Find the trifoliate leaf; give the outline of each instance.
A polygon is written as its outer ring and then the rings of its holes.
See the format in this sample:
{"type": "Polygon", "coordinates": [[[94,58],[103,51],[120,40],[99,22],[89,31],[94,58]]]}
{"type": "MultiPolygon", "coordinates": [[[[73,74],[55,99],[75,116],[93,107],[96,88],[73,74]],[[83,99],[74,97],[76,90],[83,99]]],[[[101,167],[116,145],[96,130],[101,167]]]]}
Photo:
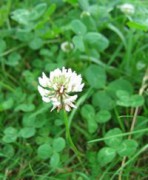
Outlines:
{"type": "Polygon", "coordinates": [[[75,19],[77,20],[73,20],[70,25],[73,32],[77,34],[78,35],[84,35],[86,33],[87,29],[85,25],[84,25],[82,21],[75,19]]]}
{"type": "Polygon", "coordinates": [[[127,156],[129,157],[133,155],[136,151],[138,144],[135,140],[130,140],[126,139],[128,140],[124,140],[120,145],[117,150],[118,154],[122,157],[127,156]]]}
{"type": "Polygon", "coordinates": [[[42,144],[42,146],[41,144],[37,150],[37,153],[39,157],[40,158],[44,160],[50,158],[50,157],[52,153],[52,149],[50,145],[48,144],[42,144]]]}
{"type": "Polygon", "coordinates": [[[21,129],[19,133],[20,136],[24,138],[29,138],[33,136],[34,136],[35,132],[35,128],[31,127],[25,127],[21,129]]]}
{"type": "Polygon", "coordinates": [[[60,137],[59,137],[53,140],[53,147],[54,151],[59,152],[60,152],[64,149],[65,145],[66,144],[64,139],[60,137]]]}
{"type": "Polygon", "coordinates": [[[18,132],[17,129],[16,129],[13,127],[9,127],[5,129],[4,132],[5,135],[4,135],[2,140],[7,143],[15,142],[18,136],[18,132]]]}
{"type": "Polygon", "coordinates": [[[104,140],[106,144],[107,145],[111,147],[116,148],[120,146],[122,141],[122,131],[118,128],[116,128],[109,130],[105,135],[105,136],[103,137],[108,138],[104,140]],[[121,135],[121,136],[117,136],[120,135],[121,135]]]}
{"type": "Polygon", "coordinates": [[[51,157],[50,161],[50,165],[52,168],[56,168],[58,165],[60,161],[60,157],[58,152],[57,154],[56,151],[51,157]]]}
{"type": "Polygon", "coordinates": [[[85,74],[86,80],[87,80],[89,85],[94,88],[98,89],[99,88],[103,88],[105,86],[106,82],[106,74],[104,68],[101,67],[97,65],[91,65],[86,69],[85,74]]]}
{"type": "Polygon", "coordinates": [[[116,106],[115,101],[106,91],[99,91],[95,93],[92,98],[92,104],[96,107],[98,107],[102,110],[110,110],[114,108],[116,106]]]}
{"type": "Polygon", "coordinates": [[[97,159],[100,165],[103,166],[107,165],[108,163],[112,162],[116,155],[116,151],[112,148],[108,147],[105,147],[103,148],[99,151],[97,157],[98,155],[97,159]]]}
{"type": "Polygon", "coordinates": [[[99,50],[97,51],[102,51],[106,49],[109,45],[109,42],[107,38],[103,35],[99,33],[95,32],[88,32],[85,36],[85,42],[89,45],[94,47],[94,46],[99,50]]]}
{"type": "Polygon", "coordinates": [[[105,110],[100,110],[97,114],[96,112],[95,119],[98,123],[105,123],[110,120],[111,116],[111,113],[109,111],[105,110]]]}

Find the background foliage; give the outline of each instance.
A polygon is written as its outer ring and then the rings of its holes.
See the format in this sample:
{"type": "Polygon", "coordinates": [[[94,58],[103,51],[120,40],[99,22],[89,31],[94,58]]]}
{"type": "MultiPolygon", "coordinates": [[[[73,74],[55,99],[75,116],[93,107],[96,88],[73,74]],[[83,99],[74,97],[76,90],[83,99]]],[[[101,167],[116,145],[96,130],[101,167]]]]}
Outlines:
{"type": "Polygon", "coordinates": [[[146,128],[148,121],[148,99],[146,89],[147,85],[148,71],[146,75],[146,70],[148,63],[148,17],[148,5],[146,1],[134,0],[127,1],[135,6],[135,13],[130,15],[125,14],[120,11],[120,5],[128,2],[125,0],[106,0],[102,1],[96,0],[49,0],[51,1],[40,0],[36,1],[2,0],[0,3],[0,74],[0,109],[1,113],[0,120],[0,158],[1,162],[0,171],[0,179],[8,179],[15,180],[26,179],[48,180],[52,179],[93,180],[97,179],[101,180],[116,179],[120,170],[123,157],[128,157],[122,175],[123,179],[145,179],[148,177],[146,164],[148,155],[146,150],[148,146],[146,142],[148,128],[146,128]],[[61,113],[57,113],[56,111],[50,112],[51,104],[43,103],[37,90],[38,78],[43,71],[48,75],[50,71],[64,66],[71,68],[82,75],[85,85],[84,91],[79,96],[77,103],[78,108],[69,113],[69,119],[72,137],[78,149],[84,154],[81,165],[72,150],[69,147],[65,139],[65,129],[61,113]],[[132,138],[128,138],[132,122],[135,117],[136,121],[132,134],[132,138]],[[61,45],[65,42],[70,42],[64,50],[61,45]],[[69,46],[72,42],[73,47],[69,46]]]}

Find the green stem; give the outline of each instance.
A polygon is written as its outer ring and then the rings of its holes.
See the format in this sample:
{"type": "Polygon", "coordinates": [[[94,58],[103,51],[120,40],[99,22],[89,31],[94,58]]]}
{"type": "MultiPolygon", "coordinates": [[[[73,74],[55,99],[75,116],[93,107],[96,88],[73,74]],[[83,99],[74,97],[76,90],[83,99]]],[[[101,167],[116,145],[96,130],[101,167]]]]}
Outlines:
{"type": "Polygon", "coordinates": [[[13,92],[15,91],[12,87],[6,84],[1,81],[0,84],[0,85],[9,90],[13,92]]]}
{"type": "Polygon", "coordinates": [[[66,139],[68,140],[69,144],[71,147],[71,148],[77,156],[79,161],[81,162],[80,157],[82,155],[78,150],[74,144],[71,137],[70,132],[68,119],[67,114],[65,110],[63,110],[64,121],[66,129],[66,139]]]}
{"type": "Polygon", "coordinates": [[[118,112],[116,108],[114,108],[114,111],[118,122],[122,130],[125,132],[125,130],[122,120],[121,120],[118,112]]]}

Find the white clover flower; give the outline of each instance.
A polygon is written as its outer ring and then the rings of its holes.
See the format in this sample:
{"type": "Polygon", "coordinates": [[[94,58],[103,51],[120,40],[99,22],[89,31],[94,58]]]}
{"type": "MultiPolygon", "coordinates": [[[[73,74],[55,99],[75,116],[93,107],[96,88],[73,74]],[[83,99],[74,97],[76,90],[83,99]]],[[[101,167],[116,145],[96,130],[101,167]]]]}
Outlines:
{"type": "Polygon", "coordinates": [[[69,52],[74,48],[73,44],[67,41],[66,41],[61,44],[61,48],[63,52],[69,52]]]}
{"type": "Polygon", "coordinates": [[[82,18],[87,16],[91,16],[90,12],[86,11],[83,11],[80,16],[82,18]]]}
{"type": "Polygon", "coordinates": [[[132,4],[126,3],[122,5],[121,5],[118,7],[121,11],[122,12],[127,15],[131,15],[135,13],[135,8],[132,4]]]}
{"type": "Polygon", "coordinates": [[[74,104],[75,100],[77,99],[77,95],[71,95],[71,93],[80,92],[82,91],[84,84],[83,82],[82,84],[82,79],[81,75],[77,75],[75,71],[73,73],[71,69],[65,69],[65,67],[63,67],[62,70],[58,69],[54,70],[55,71],[50,72],[49,78],[43,73],[42,72],[42,77],[39,77],[39,83],[38,90],[41,96],[43,101],[49,103],[47,102],[52,102],[53,106],[52,110],[51,111],[57,108],[58,111],[62,109],[65,109],[66,111],[70,111],[72,107],[73,108],[77,108],[76,107],[74,104]]]}

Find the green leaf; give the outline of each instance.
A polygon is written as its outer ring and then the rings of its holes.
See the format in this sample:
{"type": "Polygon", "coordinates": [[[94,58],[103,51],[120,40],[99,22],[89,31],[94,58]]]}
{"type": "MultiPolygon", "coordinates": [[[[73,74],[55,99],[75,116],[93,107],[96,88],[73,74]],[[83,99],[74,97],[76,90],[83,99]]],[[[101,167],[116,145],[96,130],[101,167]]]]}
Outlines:
{"type": "Polygon", "coordinates": [[[106,82],[106,74],[104,68],[103,68],[98,65],[91,65],[86,69],[85,74],[86,79],[91,87],[98,89],[99,88],[103,88],[105,86],[106,82]]]}
{"type": "MultiPolygon", "coordinates": [[[[104,6],[100,4],[101,5],[95,4],[94,4],[90,6],[88,10],[93,17],[94,15],[96,19],[97,18],[100,26],[102,24],[105,22],[109,22],[107,21],[111,22],[109,20],[110,14],[109,16],[109,11],[111,11],[113,9],[111,5],[110,7],[109,4],[106,6],[104,6]]],[[[106,3],[108,3],[107,1],[106,3]]]]}
{"type": "Polygon", "coordinates": [[[33,33],[31,32],[17,31],[16,34],[16,38],[23,42],[30,42],[33,38],[33,33]]]}
{"type": "Polygon", "coordinates": [[[135,153],[138,146],[138,143],[134,140],[130,140],[126,139],[128,140],[124,140],[122,143],[117,149],[118,154],[122,157],[126,156],[130,157],[131,156],[135,153]]]}
{"type": "Polygon", "coordinates": [[[18,132],[17,129],[16,129],[12,127],[9,127],[4,130],[4,135],[2,140],[6,143],[8,143],[15,142],[18,136],[18,132]]]}
{"type": "Polygon", "coordinates": [[[91,46],[90,47],[94,46],[99,50],[97,51],[101,51],[100,52],[105,50],[109,45],[109,42],[107,38],[103,35],[99,33],[95,32],[88,32],[85,36],[84,38],[87,44],[91,46]]]}
{"type": "Polygon", "coordinates": [[[15,106],[14,109],[17,105],[18,104],[20,104],[25,101],[27,97],[26,98],[27,94],[23,91],[25,90],[20,86],[16,87],[15,86],[15,91],[13,93],[13,100],[14,98],[17,103],[15,106]]]}
{"type": "Polygon", "coordinates": [[[4,179],[5,178],[5,174],[0,173],[0,179],[4,179]]]}
{"type": "Polygon", "coordinates": [[[24,25],[28,25],[29,23],[29,21],[30,11],[26,9],[18,9],[14,11],[11,13],[11,18],[19,23],[24,25]]]}
{"type": "Polygon", "coordinates": [[[39,146],[37,150],[38,157],[44,160],[49,159],[52,153],[52,149],[50,145],[48,144],[43,144],[39,146]]]}
{"type": "Polygon", "coordinates": [[[87,32],[87,28],[86,27],[81,21],[76,19],[77,20],[73,20],[70,25],[71,28],[74,33],[78,35],[83,35],[87,32]]]}
{"type": "Polygon", "coordinates": [[[134,95],[130,96],[128,92],[122,90],[118,90],[120,91],[116,91],[118,92],[116,93],[118,98],[117,103],[118,105],[126,107],[135,107],[142,106],[144,104],[144,100],[143,96],[138,95],[134,95]]]}
{"type": "Polygon", "coordinates": [[[54,151],[59,152],[60,152],[65,148],[65,144],[66,144],[64,139],[60,137],[59,137],[53,140],[53,147],[54,151]]]}
{"type": "Polygon", "coordinates": [[[50,161],[50,165],[52,168],[56,168],[58,165],[60,161],[60,157],[58,152],[57,154],[56,151],[51,157],[50,161]]]}
{"type": "Polygon", "coordinates": [[[29,112],[34,110],[35,108],[34,104],[22,104],[18,105],[15,109],[15,111],[20,111],[29,112]]]}
{"type": "Polygon", "coordinates": [[[105,141],[106,145],[107,145],[113,148],[116,148],[120,146],[122,141],[122,136],[118,136],[118,135],[123,133],[122,132],[119,128],[116,128],[112,129],[107,132],[104,137],[109,139],[105,139],[105,141]]]}
{"type": "Polygon", "coordinates": [[[115,94],[117,94],[115,93],[119,90],[122,90],[128,92],[130,94],[134,93],[133,92],[133,88],[132,84],[128,81],[122,78],[118,78],[120,79],[117,79],[113,81],[110,83],[109,84],[107,88],[108,90],[115,94]]]}
{"type": "Polygon", "coordinates": [[[6,64],[10,66],[14,66],[18,65],[20,60],[21,60],[21,57],[19,53],[15,52],[11,53],[8,57],[8,61],[7,59],[6,64]]]}
{"type": "Polygon", "coordinates": [[[7,45],[6,47],[6,42],[2,39],[0,39],[0,53],[3,53],[6,49],[7,45]]]}
{"type": "Polygon", "coordinates": [[[51,4],[46,11],[44,15],[45,18],[47,18],[47,21],[51,15],[55,12],[56,8],[56,4],[51,4]]]}
{"type": "Polygon", "coordinates": [[[47,136],[38,136],[35,138],[35,142],[39,145],[44,144],[50,144],[52,142],[52,138],[51,138],[47,136]]]}
{"type": "Polygon", "coordinates": [[[35,122],[36,118],[37,117],[32,117],[30,114],[26,113],[23,117],[23,126],[30,127],[34,127],[35,122]]]}
{"type": "Polygon", "coordinates": [[[35,128],[31,127],[24,127],[26,128],[22,128],[19,133],[20,136],[24,138],[29,138],[35,135],[35,128]]]}
{"type": "Polygon", "coordinates": [[[98,126],[95,120],[95,112],[94,107],[88,104],[86,104],[82,107],[81,112],[82,117],[86,119],[87,121],[88,129],[89,133],[93,133],[97,130],[98,126]]]}
{"type": "Polygon", "coordinates": [[[128,92],[123,90],[118,90],[116,94],[118,98],[122,99],[120,100],[129,99],[129,97],[130,97],[128,92]]]}
{"type": "Polygon", "coordinates": [[[15,151],[12,145],[8,144],[7,144],[3,147],[2,151],[3,155],[8,158],[10,158],[14,156],[15,152],[15,151]]]}
{"type": "MultiPolygon", "coordinates": [[[[63,1],[71,4],[72,5],[77,5],[78,1],[77,3],[77,0],[63,0],[63,1]]],[[[56,1],[61,2],[59,0],[56,1]]]]}
{"type": "Polygon", "coordinates": [[[56,119],[54,123],[56,125],[54,126],[59,126],[63,125],[63,120],[61,119],[56,119]]]}
{"type": "MultiPolygon", "coordinates": [[[[40,54],[41,56],[50,57],[52,56],[52,53],[49,49],[43,48],[40,50],[40,54]]],[[[39,60],[40,60],[40,59],[39,58],[39,60]]]]}
{"type": "Polygon", "coordinates": [[[130,99],[130,106],[133,107],[138,107],[143,105],[144,104],[144,100],[143,96],[137,95],[132,95],[130,99]]]}
{"type": "Polygon", "coordinates": [[[130,21],[126,24],[130,27],[138,30],[142,30],[147,31],[148,29],[148,24],[146,24],[139,22],[130,21]]]}
{"type": "Polygon", "coordinates": [[[85,104],[81,109],[81,115],[86,119],[92,119],[90,118],[94,117],[95,113],[95,110],[93,106],[89,104],[85,104]]]}
{"type": "Polygon", "coordinates": [[[98,153],[97,158],[99,163],[102,167],[106,165],[111,162],[112,162],[116,155],[116,151],[112,148],[108,147],[105,147],[101,149],[98,153]]]}
{"type": "Polygon", "coordinates": [[[36,37],[29,43],[29,47],[34,50],[40,49],[43,45],[44,43],[42,39],[38,37],[36,37]]]}
{"type": "Polygon", "coordinates": [[[105,110],[100,110],[97,114],[96,112],[95,119],[98,123],[105,123],[109,121],[111,117],[111,113],[109,111],[105,110]]]}
{"type": "Polygon", "coordinates": [[[39,115],[35,118],[34,125],[32,125],[36,128],[40,128],[44,126],[48,120],[48,118],[44,115],[39,115]]]}
{"type": "Polygon", "coordinates": [[[72,40],[76,49],[82,52],[84,52],[85,48],[83,40],[83,37],[79,35],[80,36],[75,35],[77,36],[74,36],[72,40]]]}
{"type": "MultiPolygon", "coordinates": [[[[24,70],[22,74],[23,74],[24,77],[26,82],[31,86],[32,89],[33,87],[33,82],[34,84],[36,80],[33,73],[32,72],[28,70],[24,70]]],[[[30,98],[32,97],[30,96],[29,96],[30,98]]],[[[35,87],[35,89],[36,89],[36,88],[35,87]]],[[[33,96],[33,95],[32,94],[32,96],[33,96]]]]}
{"type": "Polygon", "coordinates": [[[130,100],[130,96],[128,92],[127,91],[119,90],[116,92],[116,94],[119,99],[118,101],[117,99],[117,104],[121,106],[128,107],[129,107],[131,103],[130,100]]]}
{"type": "Polygon", "coordinates": [[[36,20],[43,15],[43,14],[47,8],[47,4],[46,3],[42,3],[37,5],[33,8],[31,9],[33,10],[23,9],[18,9],[12,12],[11,14],[11,18],[16,21],[20,24],[25,25],[25,26],[30,25],[31,21],[35,21],[36,20]]]}
{"type": "Polygon", "coordinates": [[[79,4],[82,9],[86,11],[89,7],[89,1],[87,0],[78,0],[79,4]]]}
{"type": "Polygon", "coordinates": [[[13,98],[10,98],[6,100],[1,103],[0,104],[0,111],[2,111],[10,109],[13,107],[14,102],[13,98]]]}
{"type": "Polygon", "coordinates": [[[33,21],[36,20],[42,16],[47,8],[47,4],[45,3],[41,3],[37,5],[32,9],[32,10],[29,15],[29,20],[33,21]]]}
{"type": "Polygon", "coordinates": [[[95,93],[92,98],[92,104],[96,107],[98,107],[102,110],[110,110],[114,108],[116,104],[115,103],[115,102],[112,98],[107,92],[103,91],[99,91],[95,93]]]}

